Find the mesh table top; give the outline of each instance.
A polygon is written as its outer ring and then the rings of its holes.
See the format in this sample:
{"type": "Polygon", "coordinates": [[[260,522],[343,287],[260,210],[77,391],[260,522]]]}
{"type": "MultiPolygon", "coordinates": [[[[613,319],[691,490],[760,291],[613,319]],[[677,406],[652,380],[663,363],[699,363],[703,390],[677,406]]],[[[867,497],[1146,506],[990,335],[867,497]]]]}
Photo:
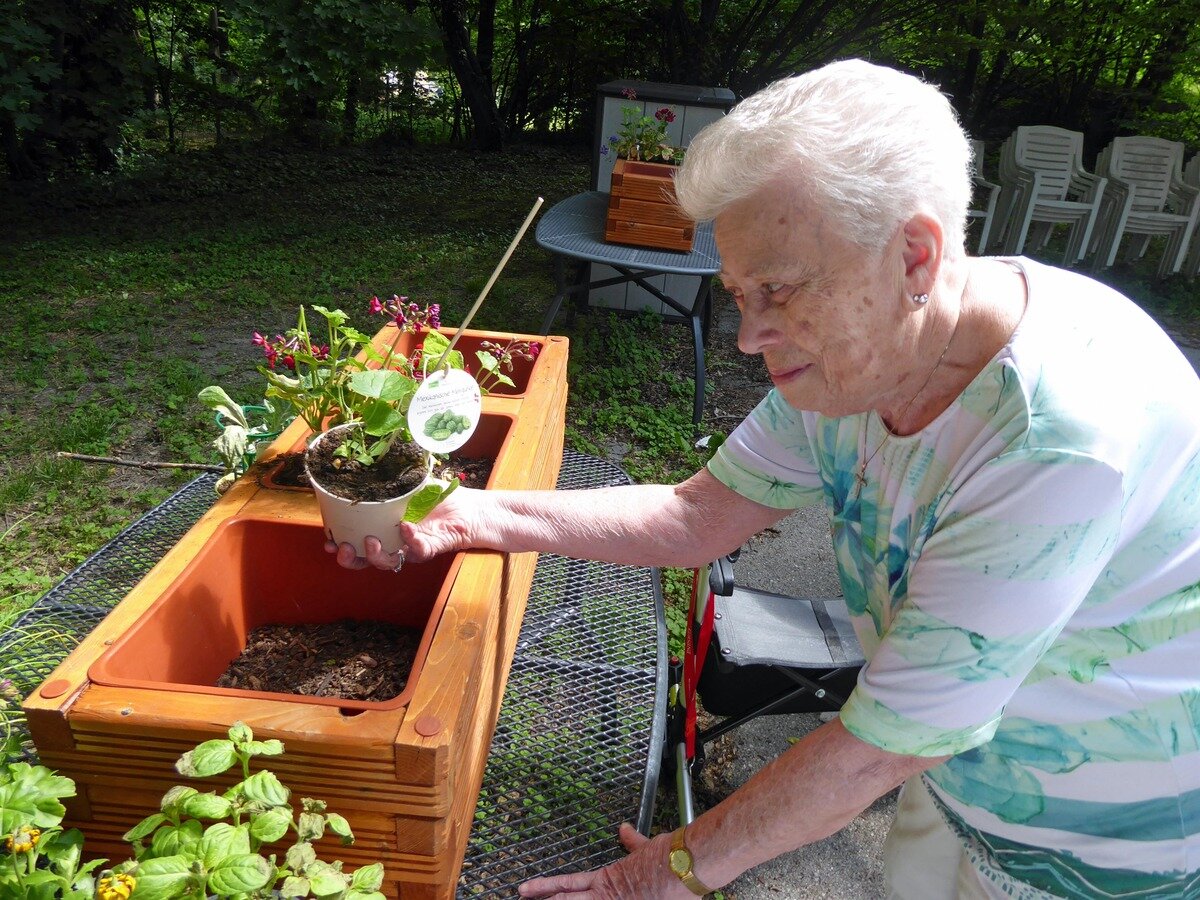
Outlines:
{"type": "MultiPolygon", "coordinates": [[[[543,554],[539,560],[487,763],[458,890],[459,897],[513,896],[516,884],[533,876],[593,868],[622,856],[615,834],[620,821],[632,821],[645,828],[652,812],[665,726],[665,629],[657,570],[577,560],[543,554]]],[[[109,542],[25,612],[0,637],[0,678],[7,678],[22,696],[28,695],[163,556],[213,502],[215,475],[205,475],[192,481],[109,542]],[[28,639],[36,626],[38,641],[28,639]]],[[[629,476],[608,462],[566,450],[557,488],[567,490],[627,484],[629,476]]]]}
{"type": "Polygon", "coordinates": [[[701,223],[696,226],[693,248],[690,252],[653,249],[607,243],[604,239],[605,221],[609,198],[607,192],[591,191],[575,195],[558,203],[542,215],[536,230],[536,242],[544,249],[578,259],[627,268],[669,274],[694,275],[714,275],[720,271],[721,263],[711,223],[701,223]]]}

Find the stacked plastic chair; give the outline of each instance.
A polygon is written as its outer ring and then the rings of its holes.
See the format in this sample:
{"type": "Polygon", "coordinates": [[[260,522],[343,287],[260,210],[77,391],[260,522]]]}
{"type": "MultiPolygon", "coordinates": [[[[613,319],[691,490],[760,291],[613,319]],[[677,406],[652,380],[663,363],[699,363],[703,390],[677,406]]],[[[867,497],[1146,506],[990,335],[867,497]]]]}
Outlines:
{"type": "Polygon", "coordinates": [[[1157,137],[1116,137],[1099,155],[1096,168],[1107,180],[1101,207],[1100,224],[1096,229],[1094,268],[1113,266],[1122,238],[1126,235],[1139,236],[1129,247],[1129,259],[1139,258],[1145,254],[1151,237],[1164,235],[1168,240],[1158,268],[1159,278],[1177,272],[1182,268],[1200,213],[1200,186],[1187,185],[1182,178],[1183,144],[1157,137]]]}
{"type": "Polygon", "coordinates": [[[971,140],[972,152],[971,170],[973,189],[973,207],[967,210],[969,219],[982,219],[978,244],[978,252],[981,256],[985,253],[995,218],[995,213],[1000,191],[1000,186],[986,180],[983,176],[984,142],[980,140],[971,140]]]}
{"type": "MultiPolygon", "coordinates": [[[[1182,270],[1188,277],[1193,278],[1200,274],[1200,227],[1196,227],[1193,232],[1189,250],[1183,263],[1182,270]]],[[[1200,190],[1200,153],[1196,153],[1189,161],[1183,172],[1183,180],[1186,185],[1200,190]]]]}
{"type": "Polygon", "coordinates": [[[1083,258],[1095,227],[1106,180],[1084,170],[1082,162],[1083,134],[1051,126],[1020,126],[1003,144],[1000,160],[1000,221],[1005,223],[1002,238],[1003,251],[1009,255],[1020,255],[1032,230],[1036,226],[1037,247],[1048,241],[1052,227],[1057,224],[1069,224],[1070,232],[1063,260],[1065,265],[1073,265],[1083,258]]]}

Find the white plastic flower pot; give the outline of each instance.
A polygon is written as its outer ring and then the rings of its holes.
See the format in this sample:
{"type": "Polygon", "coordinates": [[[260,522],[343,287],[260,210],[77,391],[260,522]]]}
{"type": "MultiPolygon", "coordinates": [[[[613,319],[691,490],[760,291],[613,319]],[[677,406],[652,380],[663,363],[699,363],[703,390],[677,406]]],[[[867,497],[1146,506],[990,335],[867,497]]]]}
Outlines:
{"type": "MultiPolygon", "coordinates": [[[[310,469],[306,457],[305,467],[317,499],[327,537],[339,544],[350,543],[359,557],[365,556],[365,537],[369,535],[378,538],[385,553],[394,553],[402,547],[398,526],[403,518],[412,497],[426,485],[439,481],[428,472],[423,481],[406,494],[383,501],[356,501],[333,494],[323,487],[318,478],[310,469]]],[[[343,425],[317,435],[308,446],[313,446],[328,436],[342,431],[351,426],[343,425]]],[[[432,470],[433,460],[430,456],[429,465],[432,470]]]]}

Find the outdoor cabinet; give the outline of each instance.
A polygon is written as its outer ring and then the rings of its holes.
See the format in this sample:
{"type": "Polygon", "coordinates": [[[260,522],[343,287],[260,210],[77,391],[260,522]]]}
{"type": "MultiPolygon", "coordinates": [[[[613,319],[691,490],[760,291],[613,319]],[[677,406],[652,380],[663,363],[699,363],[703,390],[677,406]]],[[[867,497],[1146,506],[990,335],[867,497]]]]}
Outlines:
{"type": "MultiPolygon", "coordinates": [[[[698,132],[724,115],[735,104],[735,96],[730,89],[626,80],[617,80],[600,85],[597,92],[596,123],[592,165],[593,189],[606,192],[610,189],[612,171],[616,158],[614,153],[601,154],[600,149],[608,146],[609,136],[616,134],[622,121],[623,107],[633,106],[646,115],[653,115],[658,108],[669,105],[677,117],[667,128],[668,139],[674,144],[686,148],[698,132]],[[623,93],[631,88],[636,93],[636,100],[628,100],[623,93]]],[[[648,308],[660,314],[664,314],[664,304],[637,284],[627,283],[590,290],[588,297],[589,306],[632,312],[648,308]]],[[[669,296],[690,302],[699,289],[700,280],[698,276],[660,275],[646,279],[669,296]]],[[[619,273],[608,266],[592,263],[588,281],[618,277],[619,273]]]]}

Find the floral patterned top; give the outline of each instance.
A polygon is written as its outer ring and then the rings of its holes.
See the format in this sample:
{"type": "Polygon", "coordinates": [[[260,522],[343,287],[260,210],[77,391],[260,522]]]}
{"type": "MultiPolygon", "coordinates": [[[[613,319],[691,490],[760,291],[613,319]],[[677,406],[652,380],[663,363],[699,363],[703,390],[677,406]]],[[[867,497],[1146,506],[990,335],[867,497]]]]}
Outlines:
{"type": "Polygon", "coordinates": [[[1017,258],[1030,290],[1026,313],[1013,336],[947,410],[917,435],[889,437],[867,465],[867,482],[857,497],[854,473],[886,434],[875,412],[834,419],[793,409],[773,390],[720,448],[708,467],[719,480],[750,500],[783,510],[822,502],[827,507],[843,591],[868,661],[841,715],[845,728],[863,740],[899,754],[954,756],[925,774],[937,802],[984,872],[1016,895],[1200,897],[1200,378],[1162,330],[1127,298],[1082,276],[1017,258]]]}

